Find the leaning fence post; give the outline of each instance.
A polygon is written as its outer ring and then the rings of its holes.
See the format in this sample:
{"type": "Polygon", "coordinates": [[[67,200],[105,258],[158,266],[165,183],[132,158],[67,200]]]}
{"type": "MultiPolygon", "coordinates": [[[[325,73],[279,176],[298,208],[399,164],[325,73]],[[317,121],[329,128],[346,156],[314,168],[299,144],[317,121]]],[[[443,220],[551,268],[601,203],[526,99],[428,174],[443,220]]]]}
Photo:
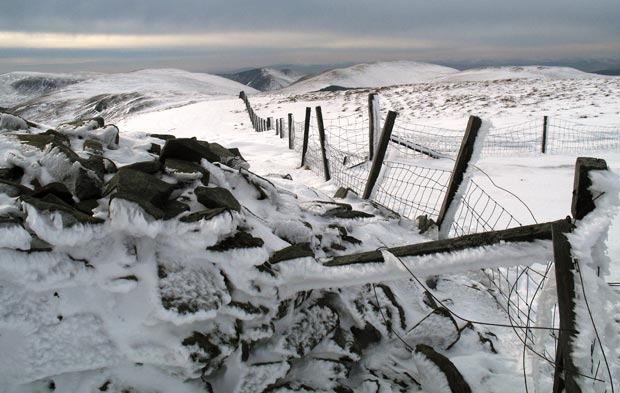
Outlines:
{"type": "Polygon", "coordinates": [[[301,166],[303,167],[305,164],[305,160],[307,152],[308,145],[309,133],[311,114],[311,109],[310,107],[306,107],[305,119],[304,126],[303,143],[302,148],[302,153],[301,166]]]}
{"type": "Polygon", "coordinates": [[[464,175],[468,168],[470,160],[472,156],[477,136],[482,123],[480,118],[474,116],[470,116],[465,133],[454,167],[438,217],[437,222],[439,229],[439,238],[447,238],[449,230],[453,217],[448,217],[448,212],[453,216],[456,214],[456,210],[450,210],[453,204],[458,190],[464,178],[464,175]]]}
{"type": "Polygon", "coordinates": [[[284,138],[285,134],[284,129],[284,119],[282,118],[280,118],[279,121],[280,139],[284,138]]]}
{"type": "Polygon", "coordinates": [[[294,139],[295,135],[294,122],[293,114],[292,113],[288,113],[288,133],[289,145],[289,149],[294,149],[294,139]]]}
{"type": "Polygon", "coordinates": [[[369,199],[371,196],[374,189],[380,173],[391,136],[397,113],[393,111],[389,111],[379,139],[376,153],[373,159],[371,167],[363,194],[363,199],[369,199]]]}
{"type": "Polygon", "coordinates": [[[544,155],[545,154],[547,149],[547,142],[548,122],[548,116],[544,116],[543,121],[543,127],[542,140],[541,151],[544,155]]]}
{"type": "Polygon", "coordinates": [[[370,93],[368,97],[368,107],[369,129],[369,161],[372,161],[378,144],[379,131],[381,127],[380,120],[380,113],[379,98],[378,93],[370,93]]]}
{"type": "Polygon", "coordinates": [[[571,224],[567,221],[552,223],[552,232],[554,259],[559,315],[559,334],[556,353],[553,393],[582,393],[577,381],[578,371],[572,357],[573,347],[573,338],[576,334],[575,291],[574,273],[575,269],[574,261],[571,255],[571,246],[565,234],[571,231],[571,224]]]}
{"type": "Polygon", "coordinates": [[[324,126],[322,112],[321,108],[322,107],[318,106],[314,109],[316,110],[318,131],[322,157],[325,179],[328,182],[331,178],[329,170],[329,164],[326,151],[326,139],[324,126]]]}

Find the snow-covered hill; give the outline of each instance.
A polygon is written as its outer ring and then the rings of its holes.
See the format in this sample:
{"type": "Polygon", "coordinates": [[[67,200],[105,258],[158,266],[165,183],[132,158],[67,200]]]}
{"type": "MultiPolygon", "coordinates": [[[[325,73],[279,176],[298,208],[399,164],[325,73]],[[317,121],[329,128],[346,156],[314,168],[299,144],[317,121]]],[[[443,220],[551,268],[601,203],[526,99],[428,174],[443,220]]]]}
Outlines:
{"type": "Polygon", "coordinates": [[[360,64],[349,67],[327,71],[317,75],[302,79],[281,91],[285,93],[304,93],[319,90],[328,86],[357,87],[379,87],[393,85],[427,82],[436,78],[459,72],[455,69],[432,64],[409,61],[394,61],[392,62],[382,62],[366,64],[360,64]]]}
{"type": "Polygon", "coordinates": [[[36,98],[42,95],[47,94],[72,84],[78,83],[90,78],[96,77],[99,74],[91,73],[72,73],[68,74],[52,73],[28,72],[12,72],[0,75],[0,107],[9,108],[22,102],[36,98]]]}
{"type": "Polygon", "coordinates": [[[504,67],[488,67],[465,70],[457,73],[438,78],[437,81],[446,82],[486,81],[516,79],[562,80],[571,79],[580,79],[601,78],[601,75],[593,74],[581,71],[573,68],[567,67],[533,66],[506,66],[504,67]]]}
{"type": "Polygon", "coordinates": [[[257,68],[255,69],[249,70],[233,74],[223,74],[220,76],[233,80],[261,91],[266,91],[277,90],[290,85],[301,78],[306,75],[306,74],[289,69],[261,68],[257,68]]]}
{"type": "Polygon", "coordinates": [[[116,120],[131,113],[172,107],[225,95],[237,95],[242,89],[251,93],[256,91],[234,81],[214,75],[190,72],[174,69],[149,69],[126,73],[96,75],[51,91],[14,106],[12,111],[34,121],[45,122],[61,122],[83,117],[102,116],[112,121],[116,120]]]}

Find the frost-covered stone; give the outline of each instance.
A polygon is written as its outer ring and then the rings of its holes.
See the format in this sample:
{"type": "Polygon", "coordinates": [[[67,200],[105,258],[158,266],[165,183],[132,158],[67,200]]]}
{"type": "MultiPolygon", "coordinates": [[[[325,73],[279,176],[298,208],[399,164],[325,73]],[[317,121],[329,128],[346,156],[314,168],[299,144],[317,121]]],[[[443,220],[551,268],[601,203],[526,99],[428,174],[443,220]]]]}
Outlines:
{"type": "Polygon", "coordinates": [[[77,224],[100,224],[104,222],[104,220],[86,214],[71,206],[53,194],[48,194],[40,198],[36,198],[29,196],[23,196],[22,199],[23,203],[32,206],[38,213],[50,215],[58,214],[62,223],[62,227],[71,227],[77,224]]]}
{"type": "Polygon", "coordinates": [[[210,173],[200,165],[194,162],[176,159],[167,159],[164,164],[164,171],[181,181],[187,181],[200,180],[204,185],[208,185],[210,173]]]}
{"type": "Polygon", "coordinates": [[[49,194],[52,194],[59,198],[66,203],[70,205],[74,205],[73,195],[65,185],[57,182],[53,182],[46,185],[31,192],[30,196],[34,198],[42,198],[49,194]]]}
{"type": "Polygon", "coordinates": [[[229,210],[225,208],[215,208],[213,209],[208,209],[195,212],[182,217],[181,220],[183,222],[195,222],[203,220],[207,221],[229,210]]]}
{"type": "Polygon", "coordinates": [[[263,392],[268,387],[274,383],[279,379],[285,376],[290,367],[290,363],[286,362],[273,362],[271,363],[260,363],[254,364],[244,369],[239,379],[239,383],[232,392],[237,393],[250,393],[263,392]]]}
{"type": "Polygon", "coordinates": [[[78,120],[73,122],[61,124],[56,129],[58,132],[70,138],[85,139],[94,139],[98,140],[108,148],[117,148],[119,141],[119,129],[114,125],[105,125],[104,119],[100,117],[94,117],[96,118],[78,120]]]}
{"type": "Polygon", "coordinates": [[[25,144],[33,146],[43,151],[48,145],[57,146],[70,146],[70,142],[67,137],[53,130],[49,130],[43,133],[31,134],[15,134],[15,137],[21,142],[25,144]]]}
{"type": "Polygon", "coordinates": [[[196,187],[195,192],[198,201],[206,207],[211,209],[220,208],[224,208],[236,211],[241,211],[241,205],[231,192],[224,188],[220,187],[196,187]]]}
{"type": "Polygon", "coordinates": [[[149,174],[132,169],[121,168],[110,181],[106,187],[104,195],[113,193],[110,197],[125,199],[138,204],[141,207],[149,214],[157,219],[164,219],[166,215],[165,211],[168,198],[174,189],[174,185],[164,182],[149,174]]]}
{"type": "Polygon", "coordinates": [[[307,386],[317,390],[322,390],[329,391],[336,388],[339,385],[338,380],[346,380],[349,370],[344,364],[338,361],[330,359],[324,359],[312,358],[307,360],[295,363],[287,375],[287,379],[294,381],[290,383],[291,388],[297,388],[303,386],[307,386]]]}
{"type": "Polygon", "coordinates": [[[179,314],[202,314],[206,319],[214,318],[217,310],[225,304],[229,303],[231,299],[221,271],[215,264],[206,263],[198,267],[187,267],[177,264],[158,264],[159,291],[162,304],[164,308],[179,314]]]}
{"type": "Polygon", "coordinates": [[[14,181],[18,180],[23,176],[24,172],[22,168],[17,166],[11,166],[13,167],[5,168],[0,168],[0,179],[12,181],[14,181]]]}
{"type": "Polygon", "coordinates": [[[324,339],[329,334],[335,330],[339,322],[339,316],[331,307],[317,304],[301,311],[300,315],[287,331],[279,346],[281,352],[293,357],[302,357],[310,351],[324,339]]]}
{"type": "Polygon", "coordinates": [[[280,250],[273,253],[269,260],[269,263],[274,264],[280,263],[280,262],[299,258],[314,257],[314,252],[311,247],[309,243],[301,243],[299,244],[295,244],[280,250]]]}
{"type": "Polygon", "coordinates": [[[103,154],[103,147],[100,141],[92,139],[89,139],[84,142],[83,150],[89,152],[89,153],[98,154],[100,155],[103,154]]]}
{"type": "Polygon", "coordinates": [[[26,121],[20,117],[5,113],[0,113],[0,131],[10,131],[25,130],[29,128],[29,127],[26,121]]]}
{"type": "Polygon", "coordinates": [[[14,198],[19,196],[23,194],[28,194],[33,190],[16,182],[5,180],[0,178],[0,193],[5,194],[10,197],[14,198]]]}
{"type": "Polygon", "coordinates": [[[203,158],[210,162],[219,162],[220,158],[218,154],[214,153],[209,147],[209,143],[192,138],[178,138],[167,140],[160,154],[160,161],[164,162],[168,159],[179,159],[199,163],[203,158]]]}
{"type": "Polygon", "coordinates": [[[262,239],[254,237],[249,233],[244,231],[239,231],[233,236],[227,238],[219,242],[215,245],[207,248],[208,250],[213,251],[217,251],[221,252],[233,249],[246,248],[253,248],[262,247],[264,243],[262,239]]]}
{"type": "Polygon", "coordinates": [[[161,170],[163,166],[159,161],[155,160],[145,161],[137,162],[124,166],[120,169],[130,169],[142,172],[149,174],[156,174],[161,170]]]}

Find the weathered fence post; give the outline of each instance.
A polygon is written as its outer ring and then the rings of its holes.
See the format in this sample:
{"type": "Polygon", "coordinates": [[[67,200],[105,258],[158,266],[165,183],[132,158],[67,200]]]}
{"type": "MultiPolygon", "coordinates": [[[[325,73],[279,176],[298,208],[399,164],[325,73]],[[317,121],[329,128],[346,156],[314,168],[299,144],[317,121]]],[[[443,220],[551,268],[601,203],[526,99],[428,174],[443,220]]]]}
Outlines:
{"type": "Polygon", "coordinates": [[[273,117],[268,117],[267,120],[266,126],[266,130],[270,130],[273,129],[273,117]]]}
{"type": "Polygon", "coordinates": [[[574,273],[575,269],[574,263],[571,253],[571,246],[566,236],[571,230],[571,223],[566,221],[562,222],[552,223],[552,232],[555,272],[559,313],[559,334],[556,353],[553,393],[582,393],[576,380],[579,373],[572,359],[572,344],[573,338],[576,334],[575,291],[574,273]]]}
{"type": "Polygon", "coordinates": [[[541,147],[541,151],[544,155],[545,154],[547,149],[547,142],[548,122],[548,116],[544,116],[543,121],[542,143],[541,147]]]}
{"type": "Polygon", "coordinates": [[[480,118],[474,116],[470,116],[465,133],[451,176],[448,186],[437,221],[439,229],[439,239],[447,238],[453,218],[456,213],[456,209],[451,209],[458,190],[464,178],[464,175],[468,168],[470,160],[472,156],[477,136],[482,123],[480,118]],[[448,217],[449,213],[453,217],[448,217]]]}
{"type": "Polygon", "coordinates": [[[595,206],[594,201],[594,197],[589,189],[592,185],[589,175],[590,171],[595,170],[608,170],[606,160],[587,157],[578,157],[576,161],[572,204],[571,205],[571,211],[572,215],[575,220],[581,220],[589,213],[594,210],[595,206]]]}
{"type": "Polygon", "coordinates": [[[279,125],[280,137],[281,139],[285,137],[284,126],[284,120],[285,119],[281,118],[279,120],[279,125]]]}
{"type": "Polygon", "coordinates": [[[275,126],[274,125],[275,130],[275,134],[277,137],[280,133],[280,127],[279,120],[277,119],[274,120],[275,126]]]}
{"type": "Polygon", "coordinates": [[[331,179],[329,168],[329,164],[326,151],[326,139],[324,126],[322,112],[321,108],[322,107],[318,106],[314,109],[316,110],[318,131],[322,157],[324,172],[325,180],[328,181],[331,179]]]}
{"type": "Polygon", "coordinates": [[[372,161],[374,157],[376,147],[377,147],[380,126],[380,110],[378,93],[370,93],[368,97],[368,107],[369,129],[369,161],[372,161]]]}
{"type": "Polygon", "coordinates": [[[366,199],[370,198],[374,189],[381,170],[391,136],[397,113],[393,111],[389,111],[383,127],[377,148],[376,154],[374,155],[371,167],[366,184],[362,197],[366,199]]]}
{"type": "Polygon", "coordinates": [[[288,113],[288,133],[289,145],[289,149],[294,149],[295,128],[293,115],[292,113],[288,113]]]}
{"type": "Polygon", "coordinates": [[[305,164],[305,160],[307,152],[308,146],[309,133],[310,125],[311,113],[311,109],[310,107],[306,107],[305,119],[304,126],[303,143],[302,148],[302,153],[301,166],[303,167],[305,164]]]}

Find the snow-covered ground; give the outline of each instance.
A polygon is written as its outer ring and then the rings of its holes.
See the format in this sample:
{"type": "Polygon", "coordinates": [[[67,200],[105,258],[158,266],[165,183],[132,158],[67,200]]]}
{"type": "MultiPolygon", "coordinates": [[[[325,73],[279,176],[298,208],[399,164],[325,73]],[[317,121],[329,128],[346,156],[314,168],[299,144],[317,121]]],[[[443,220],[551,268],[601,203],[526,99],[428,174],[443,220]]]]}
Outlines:
{"type": "MultiPolygon", "coordinates": [[[[357,209],[378,214],[374,218],[333,222],[323,217],[317,200],[330,201],[338,186],[301,167],[299,154],[274,132],[254,133],[238,91],[244,89],[260,116],[284,117],[291,112],[301,122],[306,106],[321,105],[327,120],[366,112],[367,92],[306,93],[336,83],[337,78],[295,90],[258,94],[231,82],[177,71],[157,70],[94,79],[54,90],[20,111],[26,118],[53,126],[84,113],[84,101],[97,94],[140,94],[158,103],[128,111],[125,99],[110,115],[120,130],[120,146],[104,153],[119,166],[153,157],[146,151],[152,143],[163,143],[147,134],[172,134],[179,138],[192,137],[239,149],[253,172],[270,180],[280,191],[261,202],[235,173],[206,164],[216,185],[229,188],[248,210],[225,219],[220,217],[191,228],[187,224],[151,222],[131,205],[101,203],[97,215],[109,218],[99,230],[65,230],[29,210],[27,221],[39,236],[55,246],[55,253],[29,254],[6,249],[27,237],[23,233],[2,246],[0,268],[0,392],[87,392],[108,391],[163,392],[206,391],[200,375],[218,392],[260,392],[279,380],[269,391],[333,391],[345,381],[358,392],[420,391],[446,391],[445,381],[426,360],[409,354],[404,344],[384,325],[385,312],[409,346],[428,342],[455,364],[475,392],[523,392],[522,345],[512,329],[455,322],[461,333],[439,320],[422,320],[431,310],[423,301],[424,291],[395,261],[374,271],[372,267],[325,271],[309,257],[278,265],[276,279],[252,270],[296,237],[309,239],[327,250],[339,231],[330,224],[342,225],[361,245],[346,244],[346,251],[318,251],[338,255],[430,240],[417,234],[412,223],[379,215],[370,205],[351,197],[343,200],[357,209]],[[320,332],[315,323],[332,324],[331,308],[321,306],[325,300],[340,307],[341,326],[359,326],[362,320],[375,326],[384,339],[367,347],[361,355],[336,346],[330,332],[308,351],[303,331],[320,332]],[[167,291],[189,297],[189,301],[218,297],[216,311],[181,315],[162,306],[161,298],[167,291]],[[265,241],[263,246],[248,250],[204,251],[240,228],[265,241]],[[220,346],[223,369],[203,371],[193,356],[212,356],[193,334],[197,331],[222,334],[211,339],[220,346]],[[239,300],[268,309],[264,318],[232,305],[239,300]],[[228,339],[239,336],[234,320],[238,320],[251,349],[236,347],[228,339]],[[282,319],[273,318],[288,295],[295,303],[282,319]],[[369,272],[374,272],[390,290],[367,286],[369,272]],[[290,339],[302,347],[303,355],[290,355],[290,339]],[[260,323],[271,318],[274,324],[264,330],[260,323]],[[404,309],[402,316],[392,299],[404,309]],[[157,269],[166,268],[165,278],[157,269]]],[[[459,77],[455,70],[435,67],[426,74],[381,83],[394,68],[361,66],[347,83],[360,87],[425,82],[378,89],[383,113],[389,109],[399,111],[398,121],[426,124],[461,130],[472,113],[501,126],[548,115],[593,124],[620,125],[617,98],[620,94],[620,78],[580,78],[565,70],[546,70],[543,79],[517,79],[505,70],[459,77]],[[443,73],[452,79],[427,82],[443,73]]],[[[518,264],[525,255],[543,264],[550,256],[549,243],[529,247],[489,249],[487,254],[463,254],[454,258],[421,259],[411,262],[422,279],[442,272],[432,293],[458,315],[474,320],[505,324],[510,322],[483,283],[487,282],[478,268],[518,264]]],[[[497,184],[518,196],[540,223],[569,216],[576,155],[481,157],[477,163],[497,184]]],[[[620,281],[620,220],[615,217],[607,240],[611,271],[609,281],[620,281]]],[[[3,139],[1,165],[21,159],[35,169],[37,155],[3,139]]],[[[495,190],[493,197],[525,222],[532,222],[531,214],[514,197],[495,190]]],[[[587,155],[605,159],[614,173],[620,173],[620,153],[601,150],[587,155]]],[[[3,197],[3,213],[15,208],[16,199],[3,197]]],[[[545,391],[549,376],[538,376],[539,392],[545,391]]],[[[537,371],[528,360],[529,388],[537,371]]],[[[72,140],[73,149],[82,150],[83,140],[72,140]]],[[[612,341],[613,330],[604,333],[612,341]]]]}

